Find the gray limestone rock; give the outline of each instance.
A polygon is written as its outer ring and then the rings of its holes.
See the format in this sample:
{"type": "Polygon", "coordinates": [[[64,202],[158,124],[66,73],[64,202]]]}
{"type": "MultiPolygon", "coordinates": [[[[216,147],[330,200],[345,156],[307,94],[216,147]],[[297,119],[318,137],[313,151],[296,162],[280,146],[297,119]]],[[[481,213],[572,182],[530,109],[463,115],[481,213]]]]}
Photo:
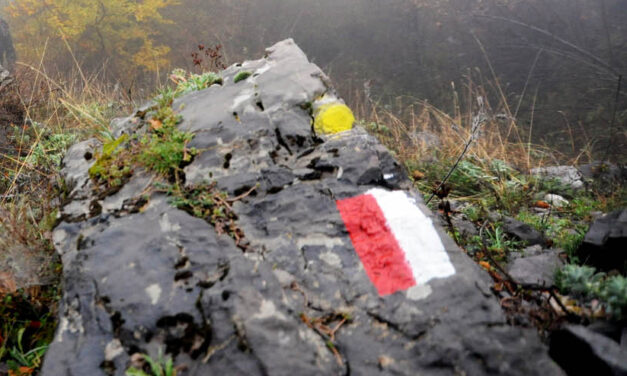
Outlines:
{"type": "Polygon", "coordinates": [[[609,271],[616,269],[624,274],[627,270],[627,209],[622,209],[607,214],[595,220],[588,231],[581,246],[577,251],[579,257],[587,263],[603,271],[609,271]]]}
{"type": "Polygon", "coordinates": [[[531,175],[549,179],[556,179],[566,186],[575,189],[580,189],[584,187],[583,177],[580,171],[575,166],[550,166],[548,167],[542,167],[531,169],[531,175]]]}
{"type": "Polygon", "coordinates": [[[552,334],[550,348],[551,356],[567,371],[569,375],[627,375],[627,351],[616,342],[602,334],[596,333],[582,326],[574,325],[570,325],[557,332],[552,334]]]}
{"type": "Polygon", "coordinates": [[[517,258],[508,265],[508,272],[515,281],[524,284],[534,284],[543,285],[548,287],[553,286],[554,281],[553,279],[555,272],[563,263],[559,256],[559,252],[555,250],[546,250],[542,253],[526,257],[517,258]]]}
{"type": "Polygon", "coordinates": [[[545,243],[544,235],[538,231],[533,228],[527,224],[510,217],[503,217],[503,227],[505,232],[509,234],[514,236],[524,242],[528,245],[541,245],[545,243]]]}
{"type": "Polygon", "coordinates": [[[147,353],[155,358],[162,349],[183,369],[178,375],[416,375],[491,374],[514,375],[561,375],[534,330],[508,326],[497,301],[490,292],[491,279],[436,225],[436,229],[456,274],[381,297],[366,274],[336,206],[336,200],[353,197],[375,187],[407,191],[427,218],[434,219],[400,166],[384,147],[359,127],[337,135],[317,137],[313,132],[306,105],[331,89],[325,76],[290,39],[269,49],[265,58],[230,67],[222,73],[225,83],[180,98],[173,104],[183,117],[180,129],[196,134],[190,145],[201,151],[185,169],[185,185],[213,182],[230,196],[243,196],[231,204],[248,245],[244,252],[230,236],[218,234],[212,225],[170,205],[167,195],[147,188],[149,173],[140,170],[112,197],[95,196],[84,177],[89,166],[83,152],[89,145],[78,145],[67,155],[63,172],[77,190],[70,206],[88,204],[102,209],[79,217],[70,215],[54,230],[54,243],[63,260],[65,288],[56,338],[47,353],[42,372],[44,376],[83,375],[124,375],[136,353],[147,353]],[[243,68],[254,73],[248,78],[235,84],[232,77],[243,68]]]}
{"type": "Polygon", "coordinates": [[[617,165],[610,163],[598,161],[578,166],[579,170],[584,178],[595,181],[603,185],[610,185],[613,183],[623,183],[627,178],[627,168],[624,166],[617,165]]]}

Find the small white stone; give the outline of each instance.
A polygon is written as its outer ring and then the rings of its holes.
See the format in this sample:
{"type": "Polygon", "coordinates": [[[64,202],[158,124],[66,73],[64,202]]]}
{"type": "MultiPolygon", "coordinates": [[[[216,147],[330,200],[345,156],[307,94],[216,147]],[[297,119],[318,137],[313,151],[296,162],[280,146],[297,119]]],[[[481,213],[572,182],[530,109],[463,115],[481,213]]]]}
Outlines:
{"type": "Polygon", "coordinates": [[[162,291],[160,286],[158,285],[160,284],[155,284],[148,286],[145,290],[145,291],[151,299],[151,303],[152,305],[156,305],[159,300],[162,291]]]}
{"type": "Polygon", "coordinates": [[[552,206],[556,208],[560,208],[569,205],[569,201],[562,197],[562,196],[555,194],[549,194],[545,195],[544,200],[552,206]]]}
{"type": "Polygon", "coordinates": [[[108,343],[107,344],[105,348],[105,360],[107,361],[111,361],[124,352],[124,350],[121,343],[118,339],[114,339],[108,343]]]}

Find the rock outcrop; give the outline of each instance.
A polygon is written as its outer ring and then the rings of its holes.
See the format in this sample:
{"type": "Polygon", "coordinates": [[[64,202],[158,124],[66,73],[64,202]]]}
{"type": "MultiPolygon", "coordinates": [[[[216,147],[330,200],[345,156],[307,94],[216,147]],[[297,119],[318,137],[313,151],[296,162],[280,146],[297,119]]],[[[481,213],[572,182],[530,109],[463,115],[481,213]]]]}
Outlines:
{"type": "MultiPolygon", "coordinates": [[[[336,200],[355,197],[373,188],[405,191],[429,219],[433,217],[391,154],[374,138],[360,128],[330,136],[314,135],[309,107],[317,98],[332,91],[327,78],[290,39],[269,48],[265,58],[233,66],[221,72],[223,83],[178,99],[173,106],[184,119],[178,128],[196,135],[189,145],[200,152],[184,169],[184,184],[189,187],[209,181],[228,194],[239,231],[233,237],[219,233],[211,224],[171,205],[167,195],[154,187],[155,176],[139,168],[119,191],[109,197],[95,194],[88,171],[101,144],[93,139],[74,146],[65,158],[64,179],[71,189],[70,201],[62,211],[63,220],[54,232],[54,242],[64,264],[64,292],[60,312],[60,323],[43,365],[43,376],[82,375],[123,375],[141,352],[156,358],[160,350],[172,357],[180,375],[451,375],[456,374],[549,375],[562,374],[533,330],[508,326],[497,301],[490,292],[490,277],[460,250],[438,225],[436,229],[456,274],[381,297],[369,279],[336,206],[336,200]],[[253,74],[236,83],[233,77],[244,70],[253,74]]],[[[136,116],[116,123],[118,134],[147,127],[140,110],[136,116]]]]}

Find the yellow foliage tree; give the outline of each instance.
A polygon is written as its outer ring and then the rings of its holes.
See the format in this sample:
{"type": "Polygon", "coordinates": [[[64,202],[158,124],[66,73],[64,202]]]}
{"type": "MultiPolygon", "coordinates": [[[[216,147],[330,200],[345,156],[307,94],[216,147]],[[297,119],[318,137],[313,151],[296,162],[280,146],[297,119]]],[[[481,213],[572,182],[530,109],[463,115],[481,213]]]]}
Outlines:
{"type": "Polygon", "coordinates": [[[157,43],[158,36],[163,32],[164,26],[173,23],[159,12],[164,9],[179,2],[177,0],[12,0],[5,10],[12,28],[17,51],[20,59],[29,62],[36,62],[44,52],[47,60],[51,59],[61,64],[68,61],[70,51],[84,63],[94,68],[107,61],[107,69],[128,75],[138,69],[156,71],[168,63],[169,47],[157,43]]]}

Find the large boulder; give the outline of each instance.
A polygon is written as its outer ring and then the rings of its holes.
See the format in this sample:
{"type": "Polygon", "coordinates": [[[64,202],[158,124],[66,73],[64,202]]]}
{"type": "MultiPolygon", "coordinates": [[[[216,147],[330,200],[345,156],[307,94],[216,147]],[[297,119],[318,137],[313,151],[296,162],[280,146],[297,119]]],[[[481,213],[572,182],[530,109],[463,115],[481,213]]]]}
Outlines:
{"type": "Polygon", "coordinates": [[[623,274],[627,272],[627,209],[622,209],[607,214],[595,220],[586,234],[583,242],[577,252],[582,261],[603,271],[619,270],[623,274]]]}
{"type": "MultiPolygon", "coordinates": [[[[332,91],[327,78],[290,39],[269,48],[265,58],[230,67],[221,73],[224,83],[183,97],[173,104],[183,118],[179,128],[196,134],[190,145],[200,151],[179,179],[189,187],[209,180],[230,196],[237,219],[231,236],[173,206],[162,189],[153,189],[154,175],[139,169],[113,196],[94,195],[88,173],[100,144],[92,140],[76,145],[67,155],[63,172],[70,189],[70,203],[63,209],[61,224],[54,230],[54,243],[63,260],[64,289],[56,337],[45,356],[43,376],[84,375],[122,375],[142,352],[157,358],[161,349],[172,358],[181,375],[374,375],[451,375],[455,374],[562,375],[534,330],[510,327],[490,290],[491,279],[436,224],[434,233],[448,267],[445,276],[382,296],[370,279],[352,241],[336,201],[354,198],[376,187],[378,194],[396,190],[408,204],[397,211],[401,219],[406,210],[424,218],[422,224],[430,228],[433,217],[390,152],[360,128],[329,136],[313,134],[310,103],[332,91]],[[253,74],[247,79],[234,83],[234,76],[245,69],[253,74]]],[[[140,117],[116,123],[127,131],[145,126],[140,117]]],[[[374,227],[374,217],[355,218],[367,236],[374,227]]],[[[426,260],[425,270],[439,261],[426,260]]]]}

